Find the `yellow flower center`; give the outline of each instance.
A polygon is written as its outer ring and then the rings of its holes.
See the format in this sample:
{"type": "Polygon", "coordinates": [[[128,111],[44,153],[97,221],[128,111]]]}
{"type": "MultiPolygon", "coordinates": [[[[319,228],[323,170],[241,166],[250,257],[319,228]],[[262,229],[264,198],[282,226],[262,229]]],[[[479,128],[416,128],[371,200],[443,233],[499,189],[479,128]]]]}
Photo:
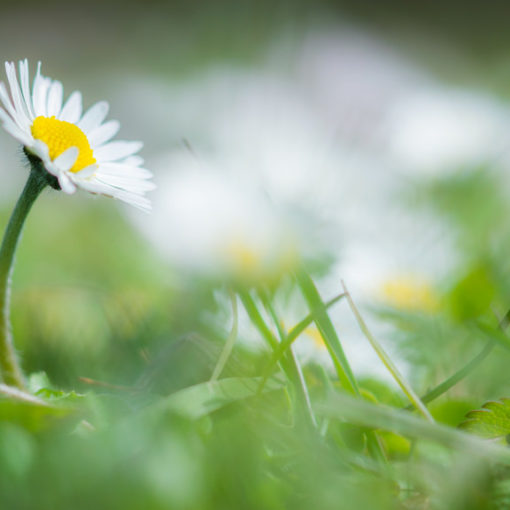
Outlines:
{"type": "Polygon", "coordinates": [[[42,141],[48,146],[50,158],[53,160],[71,147],[77,147],[79,151],[78,157],[70,172],[77,172],[86,167],[95,163],[96,159],[93,156],[93,152],[86,136],[80,128],[74,124],[57,119],[55,116],[49,117],[38,116],[33,122],[31,129],[32,134],[34,138],[42,141]]]}
{"type": "Polygon", "coordinates": [[[432,312],[438,309],[439,299],[431,285],[427,282],[418,278],[412,277],[400,277],[386,282],[382,287],[380,292],[381,296],[386,303],[396,308],[406,311],[415,311],[432,312]]]}
{"type": "Polygon", "coordinates": [[[313,327],[309,327],[305,329],[305,334],[312,339],[315,346],[319,348],[324,349],[326,348],[326,345],[322,336],[322,335],[317,328],[313,327]]]}
{"type": "Polygon", "coordinates": [[[227,248],[228,255],[230,256],[237,269],[244,273],[253,273],[257,271],[262,262],[260,253],[259,253],[252,247],[240,241],[236,240],[231,242],[227,248]]]}

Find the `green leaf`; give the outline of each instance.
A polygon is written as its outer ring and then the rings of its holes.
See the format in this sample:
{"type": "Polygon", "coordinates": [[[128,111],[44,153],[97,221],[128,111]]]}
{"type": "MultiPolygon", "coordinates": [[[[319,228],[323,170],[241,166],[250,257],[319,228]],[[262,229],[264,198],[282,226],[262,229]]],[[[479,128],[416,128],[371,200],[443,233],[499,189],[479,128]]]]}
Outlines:
{"type": "Polygon", "coordinates": [[[28,389],[34,396],[38,397],[44,402],[52,404],[73,404],[85,398],[85,395],[79,394],[74,391],[67,392],[62,390],[55,389],[51,384],[50,380],[45,372],[37,372],[30,375],[27,382],[28,389]]]}
{"type": "Polygon", "coordinates": [[[44,388],[48,388],[52,385],[45,371],[41,371],[32,373],[28,377],[27,382],[27,386],[29,393],[36,394],[40,389],[44,388]]]}
{"type": "Polygon", "coordinates": [[[470,411],[466,416],[466,420],[459,425],[459,428],[486,438],[491,439],[502,437],[510,434],[510,399],[503,398],[498,401],[489,401],[484,404],[481,409],[470,411]]]}
{"type": "MultiPolygon", "coordinates": [[[[34,394],[0,383],[0,421],[10,422],[30,431],[38,431],[69,419],[74,421],[79,413],[79,408],[76,404],[84,399],[84,396],[71,392],[65,392],[48,388],[41,388],[34,394]]],[[[36,388],[42,383],[48,383],[47,377],[43,372],[30,377],[28,383],[29,387],[36,388]]]]}
{"type": "MultiPolygon", "coordinates": [[[[207,382],[192,386],[176,392],[154,405],[152,410],[169,411],[194,419],[197,419],[213,412],[227,405],[253,396],[257,394],[261,377],[247,378],[236,377],[222,379],[212,382],[207,382]]],[[[266,384],[264,388],[264,392],[272,391],[281,389],[285,386],[283,380],[276,378],[271,378],[266,384]]]]}
{"type": "Polygon", "coordinates": [[[36,431],[48,427],[58,419],[69,416],[73,410],[67,406],[61,406],[53,405],[36,396],[18,389],[0,383],[0,422],[5,421],[11,422],[31,431],[36,431]]]}
{"type": "Polygon", "coordinates": [[[61,390],[57,390],[49,388],[42,388],[37,391],[35,395],[41,398],[47,402],[52,402],[62,404],[72,404],[80,401],[86,397],[81,394],[76,393],[75,391],[67,392],[61,390]]]}

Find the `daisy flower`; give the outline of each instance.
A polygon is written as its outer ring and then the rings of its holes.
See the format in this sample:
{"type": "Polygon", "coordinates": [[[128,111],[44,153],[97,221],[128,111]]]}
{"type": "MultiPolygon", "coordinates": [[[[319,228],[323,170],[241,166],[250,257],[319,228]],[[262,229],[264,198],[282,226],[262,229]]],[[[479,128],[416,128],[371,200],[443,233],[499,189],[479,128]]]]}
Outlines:
{"type": "Polygon", "coordinates": [[[173,168],[172,172],[166,173],[154,196],[154,214],[148,219],[133,215],[134,222],[164,257],[168,257],[176,266],[206,278],[225,279],[248,285],[275,280],[298,264],[301,251],[301,232],[286,211],[272,204],[265,195],[225,175],[220,167],[209,161],[198,161],[186,154],[171,153],[155,163],[162,168],[173,168]]]}
{"type": "Polygon", "coordinates": [[[156,186],[149,180],[153,175],[141,166],[144,160],[135,154],[142,148],[142,143],[137,141],[110,141],[118,132],[120,125],[116,120],[105,121],[110,106],[104,101],[98,102],[83,113],[81,92],[74,91],[64,103],[63,84],[42,75],[39,61],[33,85],[30,90],[28,60],[19,61],[19,83],[14,62],[6,62],[5,67],[10,89],[10,97],[4,84],[0,82],[0,99],[3,106],[0,110],[0,120],[5,130],[23,144],[25,152],[33,166],[39,164],[47,172],[46,179],[53,188],[72,194],[79,188],[95,194],[100,194],[116,198],[146,211],[151,209],[150,201],[143,195],[156,186]]]}

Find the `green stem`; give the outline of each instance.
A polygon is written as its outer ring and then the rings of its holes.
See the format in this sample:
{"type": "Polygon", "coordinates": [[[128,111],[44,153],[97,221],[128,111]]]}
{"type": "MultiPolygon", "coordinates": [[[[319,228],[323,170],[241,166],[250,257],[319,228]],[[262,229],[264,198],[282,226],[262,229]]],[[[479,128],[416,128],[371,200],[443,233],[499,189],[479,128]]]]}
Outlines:
{"type": "Polygon", "coordinates": [[[14,347],[10,323],[10,285],[15,253],[25,220],[34,202],[47,183],[43,176],[38,171],[32,171],[20,196],[8,223],[0,249],[0,360],[1,378],[7,384],[21,389],[25,388],[24,377],[14,347]]]}

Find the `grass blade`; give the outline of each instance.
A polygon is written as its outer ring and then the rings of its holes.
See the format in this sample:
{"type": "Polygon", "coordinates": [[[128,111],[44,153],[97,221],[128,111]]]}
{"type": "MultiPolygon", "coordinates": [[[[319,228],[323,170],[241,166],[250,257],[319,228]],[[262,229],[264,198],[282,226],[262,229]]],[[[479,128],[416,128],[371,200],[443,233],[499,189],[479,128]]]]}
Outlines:
{"type": "MultiPolygon", "coordinates": [[[[292,349],[289,346],[288,355],[291,361],[289,362],[296,368],[292,370],[295,374],[295,381],[298,387],[299,392],[303,400],[305,410],[313,427],[317,428],[317,422],[312,408],[310,396],[304,375],[300,365],[292,349]]],[[[272,319],[278,332],[280,339],[278,350],[286,341],[287,335],[278,317],[269,297],[264,292],[260,292],[261,299],[265,307],[272,319]]]]}
{"type": "MultiPolygon", "coordinates": [[[[270,376],[274,368],[281,359],[286,350],[290,348],[292,344],[305,330],[315,319],[317,310],[314,310],[291,329],[280,344],[267,365],[263,375],[263,379],[261,383],[261,389],[262,389],[266,381],[270,376]]],[[[346,294],[342,293],[325,303],[325,308],[328,309],[343,298],[346,294]]]]}
{"type": "Polygon", "coordinates": [[[434,420],[431,414],[407,381],[399,371],[391,359],[369,330],[365,322],[355,304],[343,281],[342,282],[343,288],[352,311],[359,325],[361,330],[383,363],[404,393],[414,406],[423,416],[426,419],[433,422],[434,420]]]}
{"type": "Polygon", "coordinates": [[[305,271],[301,271],[296,274],[297,282],[306,301],[311,311],[315,311],[314,318],[315,323],[325,342],[326,346],[335,366],[340,381],[343,387],[352,394],[360,395],[359,388],[356,380],[346,357],[335,329],[327,312],[326,307],[311,277],[305,271]]]}
{"type": "Polygon", "coordinates": [[[451,448],[467,453],[479,458],[486,458],[497,461],[510,466],[510,450],[445,425],[427,421],[405,411],[378,404],[373,404],[369,402],[354,398],[346,394],[337,393],[331,395],[315,408],[316,414],[333,419],[338,419],[362,426],[387,430],[406,436],[418,439],[430,440],[451,448]]]}
{"type": "MultiPolygon", "coordinates": [[[[299,395],[297,399],[298,403],[311,427],[315,428],[316,424],[312,409],[307,404],[309,397],[300,368],[297,364],[297,362],[292,353],[288,353],[281,361],[281,366],[292,386],[299,395]]],[[[277,350],[279,343],[271,330],[266,324],[255,303],[248,291],[239,289],[238,293],[250,318],[261,334],[266,340],[274,352],[277,350]]],[[[262,377],[258,380],[262,381],[262,377]]]]}
{"type": "Polygon", "coordinates": [[[238,332],[238,313],[237,298],[235,294],[229,289],[230,299],[231,297],[233,321],[231,331],[229,335],[215,367],[212,375],[209,381],[213,381],[217,380],[224,368],[232,351],[238,332]]]}
{"type": "MultiPolygon", "coordinates": [[[[359,387],[342,347],[336,331],[328,314],[326,306],[309,274],[303,270],[298,272],[295,276],[302,293],[309,307],[310,311],[314,313],[314,321],[325,342],[326,346],[334,364],[339,379],[343,387],[352,394],[361,397],[359,387]]],[[[366,434],[368,448],[372,456],[383,464],[387,462],[386,457],[379,438],[376,433],[369,431],[366,434]]]]}

